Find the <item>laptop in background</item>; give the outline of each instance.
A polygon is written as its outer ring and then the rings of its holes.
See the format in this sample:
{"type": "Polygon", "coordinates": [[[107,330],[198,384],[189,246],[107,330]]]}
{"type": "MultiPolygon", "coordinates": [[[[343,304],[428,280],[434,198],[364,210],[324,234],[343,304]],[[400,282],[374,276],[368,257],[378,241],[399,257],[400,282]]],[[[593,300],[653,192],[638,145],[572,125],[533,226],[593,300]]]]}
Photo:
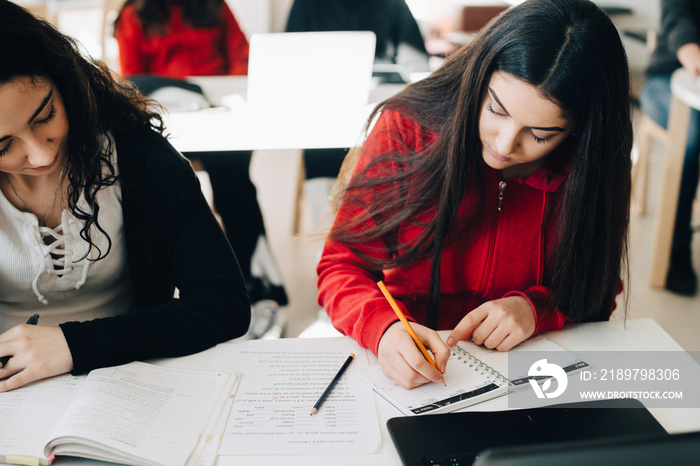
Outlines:
{"type": "Polygon", "coordinates": [[[405,466],[462,465],[471,465],[479,453],[489,448],[612,437],[654,434],[668,436],[665,430],[639,400],[626,399],[622,400],[607,400],[525,409],[485,412],[460,412],[444,414],[391,418],[387,422],[387,428],[405,466]]]}
{"type": "Polygon", "coordinates": [[[252,35],[250,42],[247,94],[247,102],[251,110],[263,113],[272,117],[282,115],[292,115],[296,118],[319,117],[325,109],[346,108],[350,109],[363,108],[368,104],[376,42],[375,34],[370,31],[335,32],[267,33],[252,35]]]}

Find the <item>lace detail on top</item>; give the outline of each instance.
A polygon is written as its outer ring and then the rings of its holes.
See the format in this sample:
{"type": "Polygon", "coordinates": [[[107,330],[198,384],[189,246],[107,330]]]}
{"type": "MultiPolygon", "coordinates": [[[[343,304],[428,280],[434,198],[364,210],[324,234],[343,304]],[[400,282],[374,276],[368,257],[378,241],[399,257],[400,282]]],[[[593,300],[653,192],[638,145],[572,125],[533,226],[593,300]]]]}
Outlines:
{"type": "Polygon", "coordinates": [[[39,280],[45,275],[49,276],[47,282],[54,282],[55,288],[64,288],[73,287],[77,290],[85,283],[88,273],[90,262],[87,258],[82,258],[82,266],[73,261],[79,258],[68,245],[72,232],[64,232],[63,222],[54,229],[36,225],[35,230],[37,239],[43,246],[44,258],[37,273],[32,282],[32,289],[40,302],[45,305],[49,303],[39,291],[39,280]],[[76,284],[69,284],[73,280],[76,284]]]}

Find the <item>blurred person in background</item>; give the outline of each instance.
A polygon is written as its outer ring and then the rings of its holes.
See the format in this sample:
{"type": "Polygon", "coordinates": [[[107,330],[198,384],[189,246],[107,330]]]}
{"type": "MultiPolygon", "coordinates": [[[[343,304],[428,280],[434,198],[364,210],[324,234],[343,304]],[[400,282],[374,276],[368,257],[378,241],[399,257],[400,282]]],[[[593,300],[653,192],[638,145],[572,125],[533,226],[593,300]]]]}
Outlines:
{"type": "MultiPolygon", "coordinates": [[[[671,97],[670,83],[672,74],[676,69],[684,67],[696,78],[700,77],[700,2],[693,0],[661,0],[661,28],[658,35],[658,44],[652,55],[646,73],[647,77],[640,96],[641,109],[660,126],[667,127],[671,97]]],[[[693,233],[691,227],[692,210],[698,184],[700,165],[700,112],[692,110],[675,222],[671,256],[666,282],[666,289],[681,295],[692,296],[697,293],[697,276],[693,268],[692,261],[691,245],[693,233]]]]}
{"type": "MultiPolygon", "coordinates": [[[[115,22],[114,32],[119,46],[119,58],[122,74],[132,80],[143,90],[157,90],[161,86],[175,86],[191,88],[191,84],[183,80],[188,76],[225,75],[246,75],[248,67],[249,43],[225,0],[127,0],[115,22]]],[[[188,158],[201,162],[211,182],[215,208],[220,217],[230,243],[236,251],[254,307],[252,328],[259,327],[263,333],[268,326],[256,323],[261,319],[271,325],[279,306],[287,305],[288,300],[281,276],[268,244],[261,210],[258,203],[256,189],[249,174],[252,151],[198,152],[185,154],[188,158]]]]}

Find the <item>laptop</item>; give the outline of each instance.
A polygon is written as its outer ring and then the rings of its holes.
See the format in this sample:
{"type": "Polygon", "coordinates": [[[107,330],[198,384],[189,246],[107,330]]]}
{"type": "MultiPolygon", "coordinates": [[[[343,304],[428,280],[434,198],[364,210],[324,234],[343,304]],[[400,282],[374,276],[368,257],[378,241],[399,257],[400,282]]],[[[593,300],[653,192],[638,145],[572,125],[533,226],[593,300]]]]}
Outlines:
{"type": "Polygon", "coordinates": [[[696,465],[700,463],[700,432],[689,432],[678,434],[655,434],[624,436],[616,436],[599,439],[529,445],[488,449],[480,453],[472,466],[562,466],[606,466],[671,465],[675,466],[696,465]]]}
{"type": "Polygon", "coordinates": [[[349,108],[364,108],[368,104],[375,50],[376,35],[370,31],[274,33],[253,34],[250,41],[247,93],[247,102],[250,110],[264,113],[269,116],[292,115],[296,118],[304,118],[305,113],[319,114],[328,109],[349,108]]]}
{"type": "Polygon", "coordinates": [[[482,451],[491,448],[613,437],[640,435],[650,435],[668,436],[665,430],[638,399],[593,401],[526,409],[484,412],[460,412],[444,414],[391,418],[386,422],[389,433],[405,466],[471,465],[482,451]]]}

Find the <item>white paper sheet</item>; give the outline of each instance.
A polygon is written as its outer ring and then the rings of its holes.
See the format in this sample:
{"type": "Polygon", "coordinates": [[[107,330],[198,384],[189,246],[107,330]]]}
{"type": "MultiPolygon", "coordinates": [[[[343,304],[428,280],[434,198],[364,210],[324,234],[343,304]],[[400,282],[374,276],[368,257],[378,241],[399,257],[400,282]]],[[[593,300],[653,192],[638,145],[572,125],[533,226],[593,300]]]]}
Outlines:
{"type": "Polygon", "coordinates": [[[381,441],[376,408],[372,391],[359,377],[357,370],[367,367],[367,352],[348,337],[335,338],[259,340],[231,342],[218,345],[216,349],[215,368],[242,373],[242,377],[219,451],[219,455],[274,454],[353,454],[374,453],[381,447],[381,441]],[[311,417],[311,409],[351,352],[357,355],[317,413],[311,417]]]}

